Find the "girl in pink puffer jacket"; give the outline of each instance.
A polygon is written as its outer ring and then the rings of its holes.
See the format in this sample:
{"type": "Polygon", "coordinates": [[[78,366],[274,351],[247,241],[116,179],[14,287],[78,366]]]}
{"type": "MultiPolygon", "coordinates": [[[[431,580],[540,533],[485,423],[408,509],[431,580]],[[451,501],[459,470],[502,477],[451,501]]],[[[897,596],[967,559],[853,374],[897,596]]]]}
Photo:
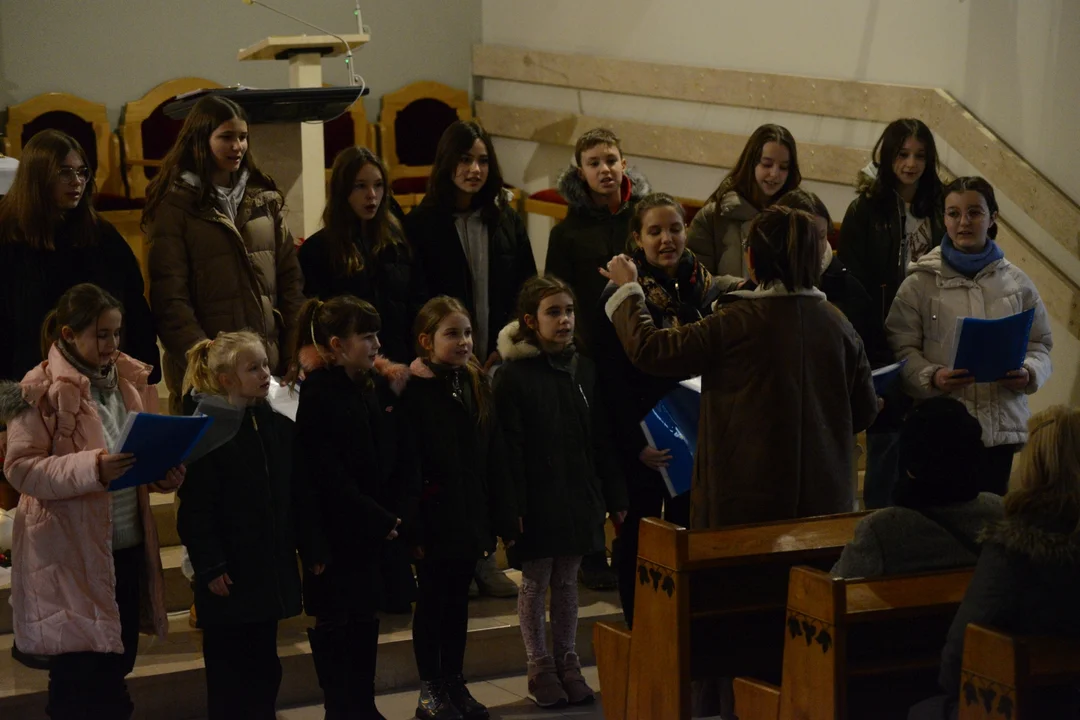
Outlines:
{"type": "MultiPolygon", "coordinates": [[[[16,646],[24,653],[50,656],[49,713],[51,717],[129,718],[133,708],[123,677],[133,668],[140,630],[163,637],[167,626],[159,547],[146,486],[109,493],[106,488],[134,464],[133,455],[113,454],[107,449],[118,440],[128,413],[156,410],[156,393],[146,382],[152,368],[118,351],[123,310],[119,302],[96,285],[80,284],[67,291],[44,323],[48,359],[28,373],[19,386],[9,384],[1,393],[0,421],[8,421],[5,473],[10,484],[21,494],[13,536],[12,600],[16,646]]],[[[154,489],[168,492],[181,484],[183,467],[173,469],[154,489]]]]}

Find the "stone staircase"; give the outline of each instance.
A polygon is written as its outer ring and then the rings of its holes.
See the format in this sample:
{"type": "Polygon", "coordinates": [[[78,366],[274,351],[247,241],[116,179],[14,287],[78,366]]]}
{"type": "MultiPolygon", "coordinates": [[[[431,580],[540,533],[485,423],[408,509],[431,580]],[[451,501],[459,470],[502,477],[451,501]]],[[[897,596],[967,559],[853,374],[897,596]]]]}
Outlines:
{"type": "MultiPolygon", "coordinates": [[[[136,719],[177,720],[205,717],[205,681],[201,650],[201,634],[188,625],[188,609],[192,601],[191,589],[180,568],[181,556],[173,495],[152,495],[153,509],[162,546],[167,608],[170,612],[170,633],[164,641],[142,636],[137,665],[127,681],[136,705],[136,719]]],[[[481,598],[470,603],[469,636],[465,667],[467,677],[476,679],[524,672],[525,660],[514,599],[481,598]]],[[[0,718],[16,720],[44,717],[48,679],[47,672],[28,669],[10,658],[13,643],[10,587],[6,577],[0,576],[0,718]]],[[[305,632],[313,621],[303,616],[280,623],[277,646],[283,667],[283,678],[278,707],[315,704],[322,701],[305,632]]],[[[378,692],[412,689],[419,685],[411,644],[411,616],[385,616],[382,621],[376,685],[378,692]]],[[[584,662],[593,663],[592,626],[596,621],[621,619],[616,592],[589,592],[581,588],[578,648],[584,662]]],[[[520,583],[520,574],[511,570],[509,576],[520,583]]]]}

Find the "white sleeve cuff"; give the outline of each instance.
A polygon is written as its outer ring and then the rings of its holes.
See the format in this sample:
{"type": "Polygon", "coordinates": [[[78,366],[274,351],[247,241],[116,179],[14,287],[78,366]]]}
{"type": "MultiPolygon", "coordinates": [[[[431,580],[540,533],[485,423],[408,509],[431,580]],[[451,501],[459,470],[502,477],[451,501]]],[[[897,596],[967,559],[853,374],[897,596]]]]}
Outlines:
{"type": "Polygon", "coordinates": [[[618,307],[625,301],[632,296],[637,295],[644,299],[644,292],[642,286],[637,282],[632,282],[621,286],[616,291],[605,303],[605,312],[610,320],[618,307]]]}

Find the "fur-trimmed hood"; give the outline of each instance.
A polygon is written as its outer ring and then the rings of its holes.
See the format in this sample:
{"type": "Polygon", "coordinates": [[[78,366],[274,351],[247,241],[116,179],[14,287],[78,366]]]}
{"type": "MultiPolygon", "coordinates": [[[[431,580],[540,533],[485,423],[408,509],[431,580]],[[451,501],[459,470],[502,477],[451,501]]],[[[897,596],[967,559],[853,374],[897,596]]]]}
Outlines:
{"type": "MultiPolygon", "coordinates": [[[[606,215],[610,214],[607,208],[597,207],[592,200],[587,182],[580,176],[578,166],[571,164],[559,175],[556,187],[559,193],[566,201],[569,207],[577,211],[586,212],[596,212],[606,215]]],[[[627,167],[624,173],[624,183],[630,182],[630,193],[629,202],[635,203],[652,191],[647,178],[635,168],[627,167]]],[[[624,195],[626,190],[621,189],[624,195]]]]}
{"type": "Polygon", "coordinates": [[[1039,564],[1068,566],[1080,569],[1080,532],[1066,533],[1053,531],[1027,518],[1015,517],[1005,519],[987,526],[980,536],[980,542],[999,544],[1007,550],[1029,557],[1032,561],[1039,564]]]}
{"type": "Polygon", "coordinates": [[[716,215],[735,221],[744,222],[751,220],[761,212],[751,203],[734,190],[729,190],[716,203],[716,215]]]}
{"type": "Polygon", "coordinates": [[[878,171],[878,164],[872,160],[858,172],[856,179],[855,186],[857,194],[867,194],[877,177],[878,171]]]}
{"type": "MultiPolygon", "coordinates": [[[[379,354],[376,359],[374,365],[374,371],[385,379],[395,395],[400,395],[404,390],[411,375],[409,366],[400,363],[396,363],[379,354]]],[[[305,374],[328,366],[324,353],[320,352],[312,343],[301,348],[299,352],[300,365],[305,374]]]]}
{"type": "Polygon", "coordinates": [[[525,340],[515,341],[514,337],[520,328],[519,321],[515,320],[509,323],[499,332],[497,342],[497,349],[504,362],[510,362],[539,356],[541,352],[539,347],[525,340]]]}
{"type": "Polygon", "coordinates": [[[0,425],[6,425],[18,415],[33,406],[26,399],[20,383],[8,380],[0,382],[0,425]]]}

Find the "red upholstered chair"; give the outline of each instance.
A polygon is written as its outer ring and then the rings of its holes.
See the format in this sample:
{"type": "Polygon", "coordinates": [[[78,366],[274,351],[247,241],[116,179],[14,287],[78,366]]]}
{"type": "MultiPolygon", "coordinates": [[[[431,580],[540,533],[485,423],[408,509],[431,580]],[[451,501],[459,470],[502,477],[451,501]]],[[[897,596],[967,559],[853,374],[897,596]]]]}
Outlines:
{"type": "Polygon", "coordinates": [[[78,141],[86,153],[99,195],[115,194],[122,197],[122,186],[118,181],[114,160],[116,156],[115,139],[111,132],[105,105],[97,103],[66,93],[47,93],[9,107],[6,134],[10,157],[21,158],[23,148],[36,133],[46,129],[55,129],[66,133],[78,141]]]}
{"type": "Polygon", "coordinates": [[[174,144],[184,121],[166,117],[163,107],[179,95],[205,88],[221,88],[221,84],[203,78],[187,77],[167,81],[150,90],[140,99],[126,103],[123,109],[118,132],[121,139],[124,180],[129,198],[139,204],[145,200],[147,186],[160,167],[161,161],[174,144]]]}
{"type": "Polygon", "coordinates": [[[548,188],[531,194],[523,200],[523,209],[525,213],[532,213],[549,216],[559,221],[566,217],[568,210],[566,201],[555,188],[548,188]]]}
{"type": "Polygon", "coordinates": [[[324,144],[324,166],[326,170],[326,177],[329,182],[333,162],[340,152],[352,146],[363,146],[378,154],[378,143],[376,126],[368,122],[365,108],[362,99],[358,99],[345,113],[323,124],[324,144]]]}
{"type": "Polygon", "coordinates": [[[472,116],[467,92],[431,81],[419,81],[397,91],[383,95],[379,125],[382,155],[387,165],[393,191],[402,207],[407,210],[417,203],[424,193],[439,140],[448,126],[458,120],[469,120],[472,116]]]}

